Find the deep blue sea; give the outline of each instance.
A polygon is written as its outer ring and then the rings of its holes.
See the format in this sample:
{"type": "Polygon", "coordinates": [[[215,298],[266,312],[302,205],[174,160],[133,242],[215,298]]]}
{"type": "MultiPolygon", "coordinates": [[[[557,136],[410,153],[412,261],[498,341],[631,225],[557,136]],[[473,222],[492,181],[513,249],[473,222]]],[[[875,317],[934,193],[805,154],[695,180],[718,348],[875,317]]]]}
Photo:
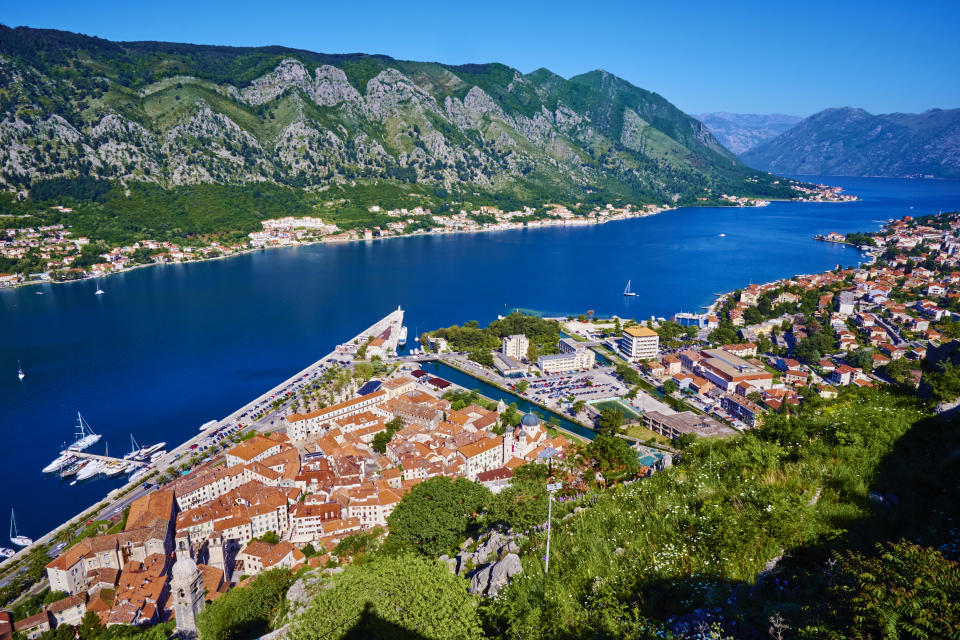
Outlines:
{"type": "Polygon", "coordinates": [[[0,290],[0,530],[6,531],[9,508],[14,507],[23,533],[36,537],[103,497],[118,481],[101,480],[70,487],[39,473],[72,434],[78,409],[104,438],[92,451],[126,451],[132,432],[140,443],[177,443],[196,433],[199,425],[222,416],[312,362],[401,304],[406,309],[411,338],[428,329],[476,319],[483,324],[516,307],[556,315],[592,311],[629,317],[669,316],[678,311],[695,311],[712,301],[714,293],[797,274],[856,264],[861,256],[851,248],[812,240],[814,233],[874,230],[890,218],[960,209],[960,181],[821,178],[863,198],[861,202],[843,204],[774,203],[764,208],[688,208],[606,225],[397,239],[342,245],[275,249],[221,261],[143,269],[101,280],[106,296],[94,296],[94,282],[0,290]],[[16,377],[17,358],[28,374],[21,384],[16,377]],[[639,297],[621,296],[628,279],[639,297]]]}

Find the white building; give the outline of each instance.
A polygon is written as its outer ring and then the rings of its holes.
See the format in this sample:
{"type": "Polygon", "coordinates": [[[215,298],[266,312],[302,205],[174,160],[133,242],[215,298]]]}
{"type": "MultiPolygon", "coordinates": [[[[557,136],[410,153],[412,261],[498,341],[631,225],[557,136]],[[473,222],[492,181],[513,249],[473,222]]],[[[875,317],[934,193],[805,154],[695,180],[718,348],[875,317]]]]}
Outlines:
{"type": "Polygon", "coordinates": [[[633,361],[656,359],[658,354],[659,340],[658,334],[653,330],[643,326],[632,326],[624,329],[619,344],[621,354],[627,359],[633,361]]]}
{"type": "Polygon", "coordinates": [[[570,351],[558,354],[541,356],[538,359],[538,366],[544,374],[560,373],[592,368],[595,363],[595,354],[591,349],[581,348],[574,351],[570,351]]]}
{"type": "Polygon", "coordinates": [[[529,345],[529,340],[524,334],[516,334],[502,338],[502,345],[501,352],[505,355],[519,361],[526,358],[529,345]]]}

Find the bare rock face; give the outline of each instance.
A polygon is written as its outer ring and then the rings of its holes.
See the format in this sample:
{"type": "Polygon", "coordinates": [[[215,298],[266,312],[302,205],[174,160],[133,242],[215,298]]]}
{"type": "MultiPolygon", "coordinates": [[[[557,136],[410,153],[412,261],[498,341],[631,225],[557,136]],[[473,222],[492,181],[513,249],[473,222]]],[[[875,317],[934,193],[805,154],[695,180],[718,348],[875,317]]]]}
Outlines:
{"type": "Polygon", "coordinates": [[[343,105],[359,108],[362,101],[361,95],[349,82],[345,73],[340,69],[327,64],[317,68],[315,72],[315,79],[313,85],[308,91],[310,98],[317,104],[323,106],[338,106],[343,105]]]}
{"type": "Polygon", "coordinates": [[[279,63],[275,70],[253,81],[251,85],[241,90],[240,95],[245,102],[252,105],[259,105],[271,101],[292,87],[296,87],[306,90],[311,83],[309,75],[305,67],[300,61],[293,59],[285,59],[279,63]]]}
{"type": "Polygon", "coordinates": [[[323,188],[353,180],[373,179],[425,185],[453,192],[475,189],[517,197],[580,197],[581,193],[624,187],[623,197],[662,198],[663,202],[700,187],[704,180],[717,185],[744,185],[743,173],[749,171],[719,146],[706,129],[663,99],[606,73],[592,72],[566,80],[548,72],[526,75],[498,64],[452,66],[357,56],[324,58],[290,51],[274,68],[251,80],[241,65],[250,52],[196,49],[190,57],[140,44],[112,43],[131,60],[170,58],[172,66],[138,76],[109,57],[91,51],[81,57],[54,38],[44,44],[58,53],[40,70],[0,45],[0,189],[27,193],[35,180],[60,176],[87,176],[127,182],[150,181],[167,187],[187,184],[268,181],[304,188],[323,188]]]}
{"type": "Polygon", "coordinates": [[[471,579],[470,593],[495,597],[502,588],[507,585],[512,577],[522,572],[522,566],[519,556],[515,553],[509,553],[499,561],[489,564],[474,574],[471,579]]]}

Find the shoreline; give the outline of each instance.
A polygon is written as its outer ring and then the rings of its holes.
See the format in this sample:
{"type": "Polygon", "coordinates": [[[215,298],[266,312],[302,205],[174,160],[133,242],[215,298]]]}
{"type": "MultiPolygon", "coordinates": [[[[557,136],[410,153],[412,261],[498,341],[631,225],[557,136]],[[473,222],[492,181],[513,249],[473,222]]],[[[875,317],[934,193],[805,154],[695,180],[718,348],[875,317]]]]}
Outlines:
{"type": "Polygon", "coordinates": [[[532,223],[520,223],[504,228],[484,227],[466,230],[446,230],[442,228],[423,232],[405,233],[367,238],[354,238],[338,240],[326,240],[322,238],[308,241],[252,247],[236,251],[232,253],[208,258],[185,260],[174,262],[156,262],[135,265],[122,270],[70,280],[36,279],[0,287],[0,291],[17,289],[30,286],[51,284],[56,285],[74,284],[128,273],[142,268],[173,265],[195,264],[238,257],[264,250],[290,248],[319,245],[334,245],[428,236],[441,236],[537,229],[593,226],[616,222],[651,217],[662,213],[690,208],[743,209],[766,206],[773,202],[793,202],[815,204],[842,204],[858,200],[824,200],[818,201],[798,199],[785,200],[777,199],[768,199],[751,206],[725,205],[691,205],[669,206],[652,211],[637,212],[632,214],[621,214],[600,219],[580,218],[562,219],[562,224],[555,223],[555,219],[539,220],[532,223]]]}
{"type": "MultiPolygon", "coordinates": [[[[0,570],[8,571],[7,562],[15,564],[27,557],[40,546],[53,542],[56,536],[64,530],[82,523],[84,518],[93,519],[112,507],[116,500],[135,493],[137,488],[168,469],[177,467],[176,463],[180,461],[183,454],[190,451],[189,447],[199,442],[216,429],[229,425],[233,420],[238,419],[245,410],[249,410],[260,402],[267,399],[314,370],[330,357],[343,353],[339,350],[340,346],[353,343],[367,335],[379,333],[384,323],[390,324],[399,312],[401,325],[403,311],[395,310],[390,313],[356,335],[335,345],[333,350],[242,405],[202,431],[198,431],[187,439],[169,450],[166,456],[160,460],[163,468],[158,464],[152,465],[153,471],[148,475],[134,481],[129,479],[124,485],[115,488],[91,505],[87,506],[78,513],[71,516],[62,523],[34,540],[32,544],[19,550],[12,557],[0,559],[0,570]]],[[[243,433],[255,426],[249,424],[239,432],[243,433]]]]}

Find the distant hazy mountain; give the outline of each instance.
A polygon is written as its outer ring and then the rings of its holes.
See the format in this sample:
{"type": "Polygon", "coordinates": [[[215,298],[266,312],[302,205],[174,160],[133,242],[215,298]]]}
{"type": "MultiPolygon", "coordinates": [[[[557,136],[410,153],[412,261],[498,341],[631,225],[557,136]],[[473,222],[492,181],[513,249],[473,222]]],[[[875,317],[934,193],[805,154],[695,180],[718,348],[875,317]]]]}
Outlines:
{"type": "Polygon", "coordinates": [[[933,109],[920,114],[897,114],[873,115],[861,109],[849,108],[826,109],[810,117],[781,135],[761,143],[741,156],[748,165],[773,172],[798,174],[899,177],[917,175],[944,178],[960,178],[960,109],[947,110],[933,109]]]}
{"type": "Polygon", "coordinates": [[[804,119],[798,116],[779,114],[738,114],[722,112],[695,115],[727,149],[739,155],[754,147],[762,141],[778,136],[804,119]]]}

